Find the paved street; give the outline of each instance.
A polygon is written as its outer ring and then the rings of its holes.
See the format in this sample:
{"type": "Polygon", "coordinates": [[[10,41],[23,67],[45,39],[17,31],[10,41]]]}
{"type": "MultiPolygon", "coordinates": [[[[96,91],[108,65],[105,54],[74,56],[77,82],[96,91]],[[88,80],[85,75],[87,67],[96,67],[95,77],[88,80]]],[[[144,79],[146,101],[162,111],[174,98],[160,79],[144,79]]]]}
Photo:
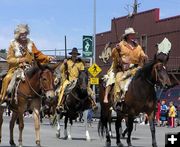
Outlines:
{"type": "MultiPolygon", "coordinates": [[[[41,125],[41,143],[43,147],[104,147],[105,143],[105,140],[103,140],[98,137],[97,128],[97,122],[93,122],[93,126],[89,128],[92,141],[88,142],[85,139],[85,132],[83,127],[83,123],[75,123],[73,128],[72,129],[72,140],[64,140],[63,137],[63,133],[62,131],[61,138],[62,139],[57,139],[55,134],[56,132],[56,128],[53,128],[49,125],[48,120],[44,120],[44,121],[41,125]]],[[[150,147],[151,145],[151,136],[150,132],[149,127],[148,125],[141,125],[137,124],[136,131],[133,131],[132,136],[132,144],[136,147],[150,147]]],[[[31,118],[25,118],[25,126],[23,134],[23,143],[24,147],[34,147],[35,145],[35,139],[33,119],[31,118]]],[[[180,133],[180,127],[174,128],[170,128],[162,127],[164,128],[157,127],[156,131],[157,137],[157,142],[159,147],[164,147],[165,141],[165,133],[170,132],[175,132],[179,131],[180,133]]],[[[9,145],[9,129],[8,125],[10,117],[5,116],[4,119],[2,139],[2,144],[1,142],[0,146],[4,147],[8,147],[9,145]]],[[[18,144],[17,140],[18,136],[18,128],[16,124],[15,131],[15,140],[16,144],[18,144]]],[[[114,137],[112,140],[112,147],[116,147],[115,139],[114,137]]],[[[115,137],[114,125],[115,124],[112,125],[113,130],[113,134],[115,137]]],[[[122,139],[123,144],[126,146],[126,140],[122,139]]]]}

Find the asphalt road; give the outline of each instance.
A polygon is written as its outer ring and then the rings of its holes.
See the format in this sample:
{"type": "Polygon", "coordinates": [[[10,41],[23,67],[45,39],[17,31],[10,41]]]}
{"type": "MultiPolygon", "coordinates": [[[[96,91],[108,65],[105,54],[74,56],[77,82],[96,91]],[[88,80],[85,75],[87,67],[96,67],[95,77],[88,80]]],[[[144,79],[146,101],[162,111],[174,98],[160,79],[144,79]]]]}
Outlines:
{"type": "MultiPolygon", "coordinates": [[[[86,141],[85,136],[85,129],[83,125],[83,123],[74,123],[74,127],[72,129],[72,140],[64,140],[63,136],[63,132],[61,132],[61,138],[59,139],[56,138],[56,128],[49,125],[49,122],[46,118],[43,123],[41,125],[41,145],[44,147],[104,147],[105,145],[105,140],[99,138],[97,131],[97,121],[93,121],[92,127],[89,127],[90,137],[91,135],[91,141],[86,141]]],[[[132,142],[133,146],[138,147],[151,147],[151,135],[150,130],[148,125],[143,125],[137,124],[136,129],[137,130],[133,130],[132,137],[132,142]]],[[[24,147],[35,147],[35,137],[33,119],[31,118],[25,118],[25,125],[23,135],[23,143],[24,147]]],[[[160,127],[156,127],[157,142],[159,147],[164,147],[165,145],[165,133],[174,132],[180,132],[180,127],[174,128],[160,127]]],[[[9,147],[9,117],[5,116],[4,118],[4,122],[2,128],[2,142],[0,146],[5,147],[9,147]]],[[[16,144],[18,144],[18,127],[16,124],[14,132],[15,140],[16,144]]],[[[115,137],[114,137],[112,139],[112,147],[116,147],[116,142],[115,137]]],[[[126,140],[122,139],[122,143],[127,147],[126,140]]],[[[112,125],[113,133],[114,136],[115,136],[114,126],[114,122],[112,125]]],[[[63,123],[62,125],[62,131],[63,129],[63,123]]]]}

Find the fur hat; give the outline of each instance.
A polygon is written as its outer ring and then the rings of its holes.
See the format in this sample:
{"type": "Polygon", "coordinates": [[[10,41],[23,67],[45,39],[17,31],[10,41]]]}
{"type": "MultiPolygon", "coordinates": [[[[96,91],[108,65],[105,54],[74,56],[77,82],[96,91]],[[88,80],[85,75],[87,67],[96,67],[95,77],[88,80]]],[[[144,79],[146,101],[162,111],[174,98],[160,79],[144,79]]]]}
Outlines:
{"type": "Polygon", "coordinates": [[[15,39],[18,39],[20,35],[20,34],[25,33],[29,34],[30,33],[29,26],[26,24],[19,24],[18,26],[17,24],[16,30],[15,28],[14,33],[15,39]]]}
{"type": "Polygon", "coordinates": [[[71,54],[76,53],[78,55],[80,55],[80,53],[78,53],[78,49],[74,47],[70,53],[68,54],[73,55],[71,54]]]}

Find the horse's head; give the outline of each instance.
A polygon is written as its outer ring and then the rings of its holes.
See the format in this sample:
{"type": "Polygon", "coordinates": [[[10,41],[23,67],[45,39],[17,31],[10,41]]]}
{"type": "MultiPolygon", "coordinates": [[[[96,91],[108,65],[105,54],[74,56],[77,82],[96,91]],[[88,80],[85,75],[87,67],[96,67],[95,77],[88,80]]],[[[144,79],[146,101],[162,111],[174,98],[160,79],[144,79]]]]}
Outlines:
{"type": "Polygon", "coordinates": [[[156,84],[160,86],[167,87],[167,86],[171,86],[171,83],[165,66],[162,62],[158,62],[154,64],[152,71],[153,79],[154,79],[156,84]]]}
{"type": "Polygon", "coordinates": [[[48,100],[54,99],[55,98],[54,85],[54,78],[53,73],[51,68],[45,67],[47,68],[41,68],[40,81],[40,86],[41,90],[45,95],[48,100]]]}
{"type": "Polygon", "coordinates": [[[82,92],[87,92],[88,82],[88,72],[85,70],[83,70],[79,72],[78,81],[77,79],[77,84],[82,92]]]}

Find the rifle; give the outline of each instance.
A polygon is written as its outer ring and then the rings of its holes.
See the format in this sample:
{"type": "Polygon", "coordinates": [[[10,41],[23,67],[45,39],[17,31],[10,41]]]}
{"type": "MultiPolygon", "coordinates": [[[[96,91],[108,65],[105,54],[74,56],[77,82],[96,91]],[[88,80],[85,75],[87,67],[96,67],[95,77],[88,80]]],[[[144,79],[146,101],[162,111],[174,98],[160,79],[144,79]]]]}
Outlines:
{"type": "MultiPolygon", "coordinates": [[[[68,77],[66,77],[68,81],[69,79],[68,65],[67,62],[64,64],[65,68],[65,75],[68,77]]],[[[66,39],[66,35],[65,37],[65,59],[67,59],[67,52],[66,39]]]]}
{"type": "MultiPolygon", "coordinates": [[[[117,58],[118,66],[119,70],[124,71],[123,67],[121,66],[123,66],[122,63],[121,53],[120,55],[121,50],[119,46],[120,45],[116,45],[116,47],[115,47],[117,51],[118,55],[118,60],[117,58]]],[[[116,41],[119,42],[120,42],[120,38],[119,40],[117,29],[116,20],[114,17],[114,24],[116,37],[116,41]]]]}

